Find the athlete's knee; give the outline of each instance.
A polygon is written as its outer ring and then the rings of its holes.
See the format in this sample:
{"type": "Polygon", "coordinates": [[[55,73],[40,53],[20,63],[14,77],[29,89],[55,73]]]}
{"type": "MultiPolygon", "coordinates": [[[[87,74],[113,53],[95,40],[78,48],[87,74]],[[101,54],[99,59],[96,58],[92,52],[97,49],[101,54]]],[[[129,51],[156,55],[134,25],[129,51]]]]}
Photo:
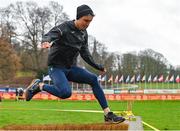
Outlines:
{"type": "Polygon", "coordinates": [[[91,84],[92,86],[98,84],[98,77],[95,75],[94,74],[91,78],[91,84]]]}
{"type": "Polygon", "coordinates": [[[61,94],[60,98],[64,99],[68,98],[72,95],[72,91],[69,89],[65,90],[63,90],[61,94]]]}

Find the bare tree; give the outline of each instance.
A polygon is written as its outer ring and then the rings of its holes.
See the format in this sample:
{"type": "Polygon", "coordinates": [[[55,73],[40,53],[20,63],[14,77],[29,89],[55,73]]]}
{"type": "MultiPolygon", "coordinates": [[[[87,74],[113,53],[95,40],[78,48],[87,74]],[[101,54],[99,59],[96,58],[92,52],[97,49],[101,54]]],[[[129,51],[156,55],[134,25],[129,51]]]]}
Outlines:
{"type": "Polygon", "coordinates": [[[165,74],[167,70],[167,66],[166,65],[167,61],[165,57],[164,59],[164,56],[161,54],[152,50],[153,49],[146,49],[148,50],[141,51],[139,52],[139,56],[141,63],[141,73],[144,74],[151,75],[149,74],[154,75],[156,75],[165,74]]]}
{"type": "Polygon", "coordinates": [[[63,6],[56,2],[52,1],[50,1],[49,4],[51,6],[49,6],[52,13],[51,17],[52,21],[52,26],[56,26],[61,23],[64,22],[64,21],[69,19],[69,16],[64,12],[63,11],[63,6]]]}
{"type": "Polygon", "coordinates": [[[137,56],[135,52],[133,52],[129,53],[123,54],[122,59],[122,63],[121,61],[122,65],[122,70],[123,74],[127,76],[127,75],[131,75],[131,76],[135,74],[136,72],[137,64],[138,66],[137,60],[137,56]]]}
{"type": "Polygon", "coordinates": [[[40,48],[39,49],[42,36],[43,35],[51,28],[52,22],[53,21],[52,18],[56,17],[56,23],[60,22],[68,18],[64,16],[67,16],[62,11],[61,7],[58,3],[54,2],[52,2],[51,1],[50,6],[51,8],[47,7],[40,7],[34,2],[18,2],[14,4],[11,4],[9,7],[12,12],[13,12],[13,16],[15,17],[19,24],[18,26],[17,24],[18,29],[17,31],[19,32],[18,39],[21,39],[22,43],[22,45],[24,45],[26,52],[25,54],[28,54],[30,57],[33,64],[32,65],[32,70],[39,70],[44,64],[42,66],[42,63],[45,63],[43,57],[44,59],[43,53],[44,53],[40,48]],[[52,6],[53,4],[53,7],[51,7],[52,6]]]}
{"type": "Polygon", "coordinates": [[[15,31],[16,27],[15,29],[15,24],[12,17],[11,13],[13,13],[7,8],[3,8],[1,9],[0,10],[0,18],[1,22],[0,25],[0,35],[1,39],[2,37],[8,41],[8,42],[12,44],[12,38],[16,35],[15,31]]]}

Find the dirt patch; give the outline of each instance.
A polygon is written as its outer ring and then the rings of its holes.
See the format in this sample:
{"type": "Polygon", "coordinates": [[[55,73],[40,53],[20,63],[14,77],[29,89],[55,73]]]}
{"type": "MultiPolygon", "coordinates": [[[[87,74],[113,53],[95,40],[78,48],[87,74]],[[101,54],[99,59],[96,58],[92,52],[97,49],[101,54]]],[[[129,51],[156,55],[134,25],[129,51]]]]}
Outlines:
{"type": "Polygon", "coordinates": [[[116,124],[108,124],[102,123],[99,123],[95,124],[61,124],[53,125],[55,124],[51,125],[50,124],[46,125],[11,125],[3,127],[2,130],[128,130],[128,124],[124,123],[116,124]]]}

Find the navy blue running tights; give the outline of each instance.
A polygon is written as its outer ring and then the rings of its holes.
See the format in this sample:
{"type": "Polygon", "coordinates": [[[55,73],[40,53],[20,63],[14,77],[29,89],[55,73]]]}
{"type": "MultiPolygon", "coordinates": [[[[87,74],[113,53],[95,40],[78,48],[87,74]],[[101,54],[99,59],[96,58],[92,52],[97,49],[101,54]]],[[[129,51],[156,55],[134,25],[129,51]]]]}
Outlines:
{"type": "Polygon", "coordinates": [[[70,97],[72,93],[71,86],[69,85],[69,81],[86,84],[89,84],[92,88],[92,90],[102,109],[104,109],[108,107],[107,101],[105,97],[104,93],[98,81],[98,79],[96,75],[92,73],[87,70],[76,66],[73,66],[69,69],[65,68],[49,67],[49,69],[48,71],[51,78],[53,82],[53,85],[50,85],[46,84],[43,86],[43,90],[48,92],[49,93],[62,99],[65,99],[70,97]]]}

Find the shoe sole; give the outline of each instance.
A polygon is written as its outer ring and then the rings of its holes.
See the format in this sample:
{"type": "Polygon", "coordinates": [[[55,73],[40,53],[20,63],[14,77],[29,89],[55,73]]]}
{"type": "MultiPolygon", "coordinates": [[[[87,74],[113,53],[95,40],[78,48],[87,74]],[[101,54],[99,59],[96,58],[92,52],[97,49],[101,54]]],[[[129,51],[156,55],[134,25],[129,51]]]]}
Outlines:
{"type": "Polygon", "coordinates": [[[30,101],[31,100],[27,100],[28,93],[29,89],[30,88],[34,85],[32,84],[35,84],[35,81],[38,79],[34,79],[31,83],[26,89],[25,93],[25,97],[26,101],[30,101]]]}
{"type": "Polygon", "coordinates": [[[114,121],[105,121],[106,124],[117,124],[121,123],[125,121],[125,118],[124,120],[116,122],[114,121]]]}

